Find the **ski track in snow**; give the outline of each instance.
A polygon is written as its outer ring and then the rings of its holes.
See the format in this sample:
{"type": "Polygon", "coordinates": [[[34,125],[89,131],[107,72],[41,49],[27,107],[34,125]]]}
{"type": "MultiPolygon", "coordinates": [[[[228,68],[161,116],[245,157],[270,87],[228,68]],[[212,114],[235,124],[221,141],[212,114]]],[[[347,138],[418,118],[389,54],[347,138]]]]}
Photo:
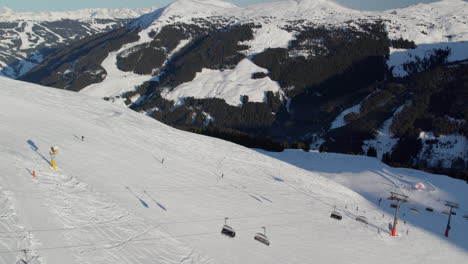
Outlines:
{"type": "MultiPolygon", "coordinates": [[[[36,237],[41,241],[33,251],[41,256],[50,257],[49,251],[59,250],[63,248],[70,248],[73,257],[60,254],[58,258],[61,262],[67,260],[73,263],[154,263],[154,259],[165,259],[159,263],[183,263],[188,260],[200,259],[199,263],[206,263],[206,259],[195,253],[181,243],[171,237],[157,224],[146,222],[132,213],[121,209],[115,204],[98,193],[91,191],[87,185],[70,176],[60,168],[56,172],[52,172],[49,164],[35,150],[30,150],[28,160],[18,160],[15,165],[18,173],[15,177],[20,188],[16,189],[10,189],[10,195],[18,199],[37,199],[40,203],[30,201],[30,206],[46,208],[48,214],[47,218],[52,219],[54,228],[41,228],[41,223],[31,223],[33,227],[28,232],[36,237]],[[151,249],[138,247],[134,240],[156,240],[158,246],[151,249]],[[34,168],[38,176],[32,179],[32,183],[25,180],[32,176],[27,168],[34,168]],[[49,238],[42,238],[44,234],[57,233],[57,237],[53,240],[49,238]],[[180,256],[189,254],[186,252],[191,252],[189,256],[180,261],[180,256]],[[25,191],[29,186],[30,191],[25,191]]],[[[27,231],[12,233],[27,236],[27,231]]],[[[9,248],[13,252],[21,248],[9,248]]]]}

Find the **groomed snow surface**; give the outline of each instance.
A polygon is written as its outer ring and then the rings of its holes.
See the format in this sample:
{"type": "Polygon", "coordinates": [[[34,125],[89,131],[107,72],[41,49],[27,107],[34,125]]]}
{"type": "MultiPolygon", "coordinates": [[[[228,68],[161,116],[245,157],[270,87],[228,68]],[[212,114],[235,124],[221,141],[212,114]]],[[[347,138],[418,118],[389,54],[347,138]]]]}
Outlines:
{"type": "Polygon", "coordinates": [[[363,157],[290,151],[282,153],[261,153],[224,141],[176,130],[124,107],[84,95],[0,78],[0,97],[4,99],[0,107],[0,263],[46,263],[50,264],[73,263],[257,263],[465,263],[468,259],[468,221],[461,217],[466,213],[468,185],[461,181],[416,171],[389,168],[375,159],[363,157]],[[379,208],[377,198],[385,198],[391,190],[410,195],[411,206],[418,206],[421,214],[411,214],[405,205],[400,213],[407,223],[400,220],[398,237],[389,237],[389,226],[392,222],[388,201],[383,201],[379,208]],[[450,238],[443,237],[447,216],[440,213],[445,200],[459,202],[461,207],[453,218],[450,238]],[[252,238],[264,225],[271,244],[267,247],[252,238]],[[230,217],[227,223],[237,231],[235,239],[220,234],[225,217],[230,217]],[[57,171],[51,169],[49,151],[51,146],[58,146],[57,171]],[[344,217],[340,222],[329,217],[334,206],[344,217]],[[418,192],[410,186],[422,182],[427,188],[418,192]],[[355,220],[357,215],[365,215],[369,221],[367,225],[355,220]],[[434,208],[433,214],[423,210],[428,204],[434,208]],[[303,167],[299,168],[278,159],[303,167]]]}

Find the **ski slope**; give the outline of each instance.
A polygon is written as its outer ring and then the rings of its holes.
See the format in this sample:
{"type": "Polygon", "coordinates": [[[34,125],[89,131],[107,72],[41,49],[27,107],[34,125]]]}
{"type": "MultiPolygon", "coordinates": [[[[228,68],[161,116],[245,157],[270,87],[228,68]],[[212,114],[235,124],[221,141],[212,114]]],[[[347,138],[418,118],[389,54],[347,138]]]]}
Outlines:
{"type": "Polygon", "coordinates": [[[50,264],[69,263],[279,263],[442,263],[465,263],[468,259],[468,221],[461,217],[466,201],[467,185],[460,181],[413,171],[392,169],[373,159],[354,159],[339,155],[312,153],[312,160],[286,152],[274,157],[227,142],[174,129],[124,107],[82,94],[44,87],[0,77],[0,165],[0,263],[46,263],[50,264]],[[434,204],[434,212],[408,216],[406,224],[400,223],[398,237],[389,237],[389,225],[392,221],[388,207],[379,207],[375,200],[393,189],[415,196],[417,205],[434,204]],[[449,199],[462,205],[458,215],[453,218],[451,237],[442,237],[446,216],[438,212],[440,206],[436,206],[439,199],[449,199]],[[420,178],[433,189],[420,195],[401,184],[420,178]],[[228,224],[238,232],[234,239],[219,234],[225,217],[229,217],[228,224]],[[267,247],[252,238],[264,225],[271,244],[267,247]],[[58,146],[57,171],[52,170],[48,153],[51,146],[58,146]],[[344,216],[341,222],[328,217],[334,206],[344,216]],[[312,164],[303,169],[279,160],[283,155],[290,157],[287,161],[297,165],[312,164]],[[368,225],[355,221],[356,215],[365,215],[369,221],[368,225]],[[369,188],[372,182],[376,182],[376,188],[369,188]]]}

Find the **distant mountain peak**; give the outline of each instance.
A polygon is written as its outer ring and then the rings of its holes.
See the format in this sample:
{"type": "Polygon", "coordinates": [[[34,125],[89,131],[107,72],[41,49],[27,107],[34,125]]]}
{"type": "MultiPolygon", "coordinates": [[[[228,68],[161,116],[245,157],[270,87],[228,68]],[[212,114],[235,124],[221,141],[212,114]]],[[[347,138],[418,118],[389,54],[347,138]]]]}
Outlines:
{"type": "Polygon", "coordinates": [[[153,24],[157,20],[162,18],[181,17],[187,17],[199,14],[209,15],[218,13],[223,11],[227,9],[236,8],[237,6],[231,3],[219,0],[178,0],[162,8],[145,15],[134,21],[135,22],[131,25],[136,28],[146,28],[153,24]]]}
{"type": "Polygon", "coordinates": [[[0,10],[0,15],[6,14],[10,14],[14,12],[13,10],[7,7],[1,7],[0,10]]]}
{"type": "Polygon", "coordinates": [[[191,4],[200,5],[206,5],[228,8],[237,6],[233,4],[225,1],[219,0],[178,0],[174,2],[170,5],[187,4],[193,5],[191,4]]]}
{"type": "Polygon", "coordinates": [[[84,9],[69,11],[51,11],[29,12],[16,12],[8,7],[0,8],[0,21],[7,22],[22,20],[31,21],[55,21],[65,19],[79,20],[96,19],[125,19],[138,17],[155,9],[156,8],[127,9],[129,8],[96,8],[84,9]]]}

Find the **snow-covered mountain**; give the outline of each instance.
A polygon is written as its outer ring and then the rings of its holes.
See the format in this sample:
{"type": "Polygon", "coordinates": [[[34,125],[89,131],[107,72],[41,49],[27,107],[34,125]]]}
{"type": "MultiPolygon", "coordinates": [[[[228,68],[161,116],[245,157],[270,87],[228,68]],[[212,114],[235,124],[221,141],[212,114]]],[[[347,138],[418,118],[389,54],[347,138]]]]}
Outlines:
{"type": "Polygon", "coordinates": [[[45,56],[49,54],[55,49],[71,42],[76,41],[91,35],[108,31],[123,26],[131,20],[153,10],[152,8],[140,9],[135,10],[129,9],[86,9],[75,11],[53,12],[16,12],[6,7],[0,9],[0,66],[2,74],[9,77],[16,78],[22,75],[41,62],[45,56]]]}
{"type": "MultiPolygon", "coordinates": [[[[127,57],[146,47],[160,34],[162,29],[176,25],[187,31],[184,27],[191,25],[206,29],[211,27],[220,28],[251,23],[255,25],[253,36],[250,40],[240,43],[247,46],[243,53],[247,56],[252,56],[270,48],[287,48],[290,42],[295,39],[304,28],[312,26],[341,27],[349,27],[361,30],[359,23],[368,22],[383,21],[390,39],[403,39],[413,41],[417,44],[432,44],[448,42],[465,42],[468,38],[466,20],[468,16],[467,3],[461,0],[448,0],[427,4],[420,4],[406,8],[378,12],[360,11],[344,7],[331,0],[306,0],[271,2],[241,7],[219,0],[179,0],[165,7],[143,16],[132,23],[130,27],[139,32],[139,40],[128,44],[120,48],[111,56],[115,57],[119,54],[127,57]]],[[[168,60],[168,55],[172,55],[185,46],[189,46],[202,32],[198,31],[176,36],[161,35],[161,37],[170,37],[180,45],[172,48],[172,53],[168,51],[163,57],[155,60],[168,60]]],[[[299,50],[291,51],[292,55],[309,57],[311,51],[299,50]]],[[[148,65],[155,67],[142,71],[151,74],[159,71],[164,62],[157,65],[148,65]]],[[[464,58],[466,54],[461,49],[457,49],[456,54],[451,54],[454,60],[464,58]]],[[[142,75],[141,71],[135,70],[134,66],[130,69],[124,69],[124,72],[135,72],[142,75]]],[[[125,90],[131,90],[134,86],[142,84],[139,80],[125,90]]],[[[390,66],[398,66],[394,59],[390,59],[390,66]]],[[[392,50],[392,54],[398,52],[398,50],[392,50]]],[[[74,89],[83,89],[82,85],[74,89]]],[[[107,96],[114,96],[113,91],[107,96]]],[[[402,61],[400,54],[397,60],[402,61]]],[[[424,49],[431,50],[431,46],[424,49]]]]}
{"type": "Polygon", "coordinates": [[[156,8],[142,8],[138,9],[118,8],[94,8],[71,11],[50,11],[28,12],[16,12],[9,8],[5,7],[0,8],[0,22],[9,22],[22,20],[43,22],[46,21],[73,20],[80,20],[105,19],[115,19],[136,18],[153,10],[156,8]]]}
{"type": "Polygon", "coordinates": [[[0,95],[3,101],[0,105],[0,244],[0,263],[58,264],[63,263],[256,263],[374,263],[465,263],[468,259],[467,223],[468,185],[462,181],[407,169],[393,169],[373,158],[343,155],[299,152],[272,153],[252,150],[224,141],[177,130],[124,107],[81,94],[34,85],[0,77],[0,95]],[[391,191],[409,195],[409,203],[402,205],[397,237],[389,236],[389,227],[393,222],[393,211],[387,198],[391,191]],[[444,214],[446,200],[459,203],[460,207],[452,218],[449,238],[443,237],[448,216],[444,214]],[[223,235],[219,232],[226,222],[237,232],[233,239],[223,235]],[[269,246],[254,240],[254,234],[263,232],[262,226],[266,228],[269,246]],[[57,170],[51,168],[49,152],[52,145],[59,147],[55,158],[57,170]],[[334,209],[343,216],[341,222],[329,217],[334,209]],[[367,224],[356,220],[365,217],[367,224]]]}
{"type": "Polygon", "coordinates": [[[468,167],[466,110],[462,105],[467,99],[464,89],[468,55],[468,2],[460,0],[446,0],[391,10],[374,12],[349,9],[329,0],[306,0],[271,2],[242,7],[218,0],[180,0],[140,17],[125,27],[75,43],[44,59],[42,63],[23,76],[22,80],[75,91],[113,101],[172,125],[205,132],[206,127],[229,129],[256,136],[270,137],[277,141],[304,141],[328,151],[361,154],[375,149],[378,157],[389,157],[387,161],[398,165],[464,170],[468,167]],[[441,152],[453,152],[447,156],[441,152]]]}

